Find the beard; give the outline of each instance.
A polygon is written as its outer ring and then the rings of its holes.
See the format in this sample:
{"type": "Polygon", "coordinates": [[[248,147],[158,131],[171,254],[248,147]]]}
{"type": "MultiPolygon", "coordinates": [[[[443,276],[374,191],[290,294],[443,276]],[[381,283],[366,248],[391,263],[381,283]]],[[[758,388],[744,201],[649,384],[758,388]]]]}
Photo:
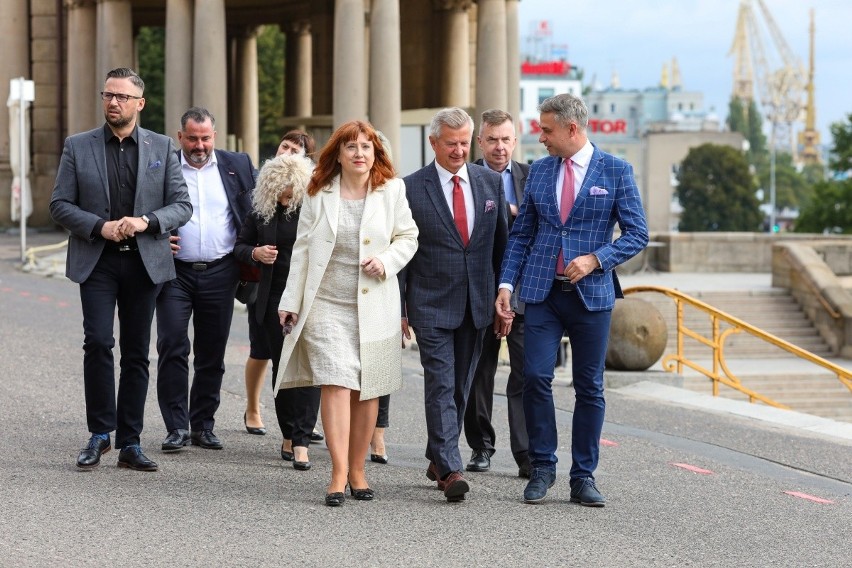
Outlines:
{"type": "Polygon", "coordinates": [[[116,128],[123,128],[129,125],[133,122],[135,115],[126,116],[120,115],[113,117],[107,112],[105,112],[105,120],[111,127],[116,128]]]}
{"type": "Polygon", "coordinates": [[[194,165],[200,166],[207,163],[210,157],[210,153],[206,152],[199,153],[194,152],[185,157],[194,165]]]}

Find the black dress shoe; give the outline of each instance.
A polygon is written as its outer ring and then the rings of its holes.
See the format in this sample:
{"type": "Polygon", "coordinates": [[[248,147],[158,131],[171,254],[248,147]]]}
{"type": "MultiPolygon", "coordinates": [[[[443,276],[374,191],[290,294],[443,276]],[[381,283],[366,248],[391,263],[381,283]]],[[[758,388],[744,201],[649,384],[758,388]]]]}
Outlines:
{"type": "Polygon", "coordinates": [[[181,451],[190,441],[189,431],[184,429],[170,430],[167,436],[163,441],[161,446],[161,450],[167,453],[181,451]]]}
{"type": "Polygon", "coordinates": [[[388,456],[385,454],[371,454],[370,457],[371,461],[375,463],[386,464],[388,463],[388,456]]]}
{"type": "Polygon", "coordinates": [[[353,488],[350,484],[350,488],[349,486],[351,496],[360,501],[370,501],[374,499],[375,493],[371,488],[359,489],[353,488]]]}
{"type": "Polygon", "coordinates": [[[311,469],[312,465],[310,461],[300,461],[293,459],[293,468],[300,471],[306,471],[311,469]]]}
{"type": "Polygon", "coordinates": [[[154,472],[158,470],[158,465],[154,462],[146,457],[142,451],[140,446],[136,445],[132,445],[125,448],[120,451],[117,464],[121,468],[127,468],[138,471],[154,472]]]}
{"type": "Polygon", "coordinates": [[[323,441],[324,439],[324,435],[316,429],[314,429],[310,435],[309,437],[312,442],[316,442],[323,441]]]}
{"type": "Polygon", "coordinates": [[[282,449],[281,448],[280,454],[281,452],[281,458],[285,461],[294,461],[294,453],[291,451],[286,451],[282,449]]]}
{"type": "Polygon", "coordinates": [[[333,493],[326,494],[325,499],[325,504],[328,506],[335,507],[340,506],[344,503],[345,499],[345,494],[342,492],[335,492],[333,493]]]}
{"type": "Polygon", "coordinates": [[[90,469],[99,466],[101,455],[107,452],[111,449],[111,444],[109,438],[104,439],[99,437],[92,436],[85,447],[80,450],[76,463],[79,468],[84,469],[90,469]]]}
{"type": "Polygon", "coordinates": [[[526,462],[519,466],[518,477],[528,479],[530,478],[532,469],[529,462],[526,462]]]}
{"type": "Polygon", "coordinates": [[[268,432],[265,427],[250,427],[247,425],[246,414],[244,412],[244,425],[246,430],[249,434],[258,435],[264,435],[268,432]]]}
{"type": "Polygon", "coordinates": [[[474,449],[469,462],[466,467],[466,470],[472,472],[486,472],[490,470],[490,451],[483,449],[474,449]]]}
{"type": "Polygon", "coordinates": [[[199,431],[195,431],[191,432],[190,437],[192,445],[197,445],[207,449],[219,450],[223,449],[223,445],[213,432],[212,430],[203,430],[199,431]]]}

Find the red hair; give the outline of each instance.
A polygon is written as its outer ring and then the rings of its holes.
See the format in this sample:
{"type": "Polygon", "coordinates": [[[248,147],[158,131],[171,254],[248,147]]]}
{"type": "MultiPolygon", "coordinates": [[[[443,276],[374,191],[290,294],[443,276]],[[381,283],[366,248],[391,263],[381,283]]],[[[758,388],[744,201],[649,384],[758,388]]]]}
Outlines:
{"type": "Polygon", "coordinates": [[[341,166],[338,160],[341,146],[346,143],[357,139],[360,134],[364,134],[373,145],[374,151],[374,163],[370,172],[370,187],[371,191],[385,183],[396,175],[392,162],[372,125],[365,121],[356,120],[347,122],[338,127],[321,151],[307,190],[307,195],[314,196],[324,187],[330,185],[333,178],[341,172],[341,166]]]}

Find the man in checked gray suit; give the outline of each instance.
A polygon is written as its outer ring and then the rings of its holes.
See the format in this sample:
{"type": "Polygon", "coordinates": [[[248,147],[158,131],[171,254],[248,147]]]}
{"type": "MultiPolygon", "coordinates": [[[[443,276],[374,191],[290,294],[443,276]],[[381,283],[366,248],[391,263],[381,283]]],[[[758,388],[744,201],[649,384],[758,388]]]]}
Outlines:
{"type": "MultiPolygon", "coordinates": [[[[458,444],[473,373],[481,351],[482,339],[488,328],[503,320],[495,320],[495,310],[487,304],[496,296],[496,280],[508,234],[505,197],[500,176],[484,167],[467,163],[473,131],[473,119],[463,110],[456,107],[440,110],[432,119],[429,139],[435,154],[435,161],[405,178],[406,192],[413,217],[420,231],[418,251],[399,276],[403,300],[403,335],[409,337],[409,324],[416,334],[424,377],[427,435],[426,458],[430,461],[426,475],[443,491],[447,501],[462,501],[470,488],[461,473],[463,466],[458,444]]],[[[510,324],[493,331],[504,335],[509,332],[510,324]]]]}
{"type": "Polygon", "coordinates": [[[137,126],[137,115],[144,107],[144,82],[132,69],[120,68],[108,72],[101,96],[106,123],[102,127],[66,138],[50,205],[51,218],[70,232],[65,276],[80,285],[84,333],[84,379],[87,421],[91,437],[77,458],[77,466],[85,470],[99,466],[101,455],[111,449],[110,434],[115,429],[115,445],[120,448],[117,466],[142,471],[157,471],[157,464],[147,458],[141,450],[140,441],[149,376],[148,359],[151,328],[156,296],[161,284],[176,277],[168,234],[191,219],[192,208],[172,140],[137,126]],[[113,349],[115,343],[113,328],[116,306],[119,313],[121,364],[117,401],[115,385],[113,349]]]}

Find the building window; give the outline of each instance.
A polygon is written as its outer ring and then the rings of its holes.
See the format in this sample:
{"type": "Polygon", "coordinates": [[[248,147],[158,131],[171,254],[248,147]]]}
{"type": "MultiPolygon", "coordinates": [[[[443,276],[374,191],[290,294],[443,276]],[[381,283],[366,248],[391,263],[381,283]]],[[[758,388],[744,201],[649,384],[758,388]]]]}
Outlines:
{"type": "Polygon", "coordinates": [[[611,103],[610,106],[610,111],[611,113],[615,113],[616,111],[616,105],[615,103],[611,103]]]}
{"type": "Polygon", "coordinates": [[[599,111],[597,102],[592,105],[592,112],[593,114],[597,114],[599,111]]]}
{"type": "Polygon", "coordinates": [[[678,111],[682,111],[683,109],[683,103],[678,103],[678,111]]]}
{"type": "Polygon", "coordinates": [[[525,110],[524,105],[525,98],[524,95],[524,90],[522,87],[520,90],[520,111],[522,112],[525,110]]]}
{"type": "Polygon", "coordinates": [[[551,88],[539,88],[538,95],[538,101],[540,105],[545,100],[555,95],[555,89],[551,88]]]}

